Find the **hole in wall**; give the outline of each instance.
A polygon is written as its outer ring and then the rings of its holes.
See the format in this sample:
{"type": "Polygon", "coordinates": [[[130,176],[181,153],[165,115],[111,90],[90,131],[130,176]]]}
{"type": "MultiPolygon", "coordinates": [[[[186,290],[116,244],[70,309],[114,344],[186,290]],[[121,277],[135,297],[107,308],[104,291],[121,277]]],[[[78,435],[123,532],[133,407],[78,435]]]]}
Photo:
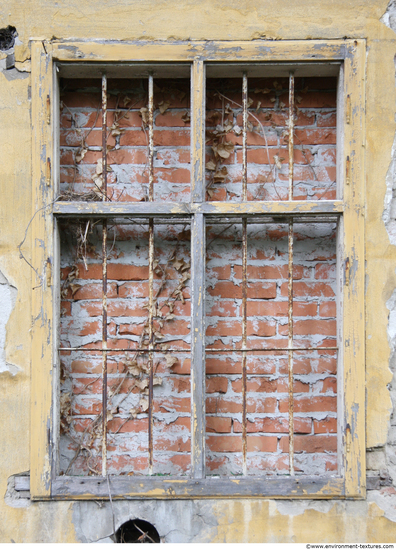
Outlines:
{"type": "Polygon", "coordinates": [[[134,519],[126,522],[116,531],[116,543],[160,543],[160,537],[155,527],[150,523],[144,520],[138,519],[134,519]]]}
{"type": "Polygon", "coordinates": [[[16,28],[10,25],[9,25],[5,28],[0,29],[0,50],[4,50],[5,51],[13,47],[15,42],[15,39],[18,34],[16,28]]]}

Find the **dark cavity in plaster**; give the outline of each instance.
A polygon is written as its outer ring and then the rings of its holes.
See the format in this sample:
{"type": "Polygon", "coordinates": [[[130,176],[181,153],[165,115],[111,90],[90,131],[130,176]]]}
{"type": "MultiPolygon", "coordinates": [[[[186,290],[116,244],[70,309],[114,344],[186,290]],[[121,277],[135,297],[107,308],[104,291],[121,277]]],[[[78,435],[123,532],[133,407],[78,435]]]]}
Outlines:
{"type": "Polygon", "coordinates": [[[0,29],[0,50],[4,51],[8,50],[13,47],[15,43],[15,39],[18,35],[16,28],[13,26],[9,25],[5,28],[0,29]]]}

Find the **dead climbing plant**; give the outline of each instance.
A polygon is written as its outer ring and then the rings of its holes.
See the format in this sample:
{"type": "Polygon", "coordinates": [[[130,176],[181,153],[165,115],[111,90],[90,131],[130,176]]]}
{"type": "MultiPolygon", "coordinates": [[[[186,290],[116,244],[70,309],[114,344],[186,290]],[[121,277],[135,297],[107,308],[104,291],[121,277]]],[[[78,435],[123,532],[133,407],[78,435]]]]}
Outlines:
{"type": "MultiPolygon", "coordinates": [[[[235,149],[234,143],[228,139],[232,134],[237,137],[242,136],[243,130],[236,122],[238,114],[243,110],[243,106],[217,89],[211,96],[220,98],[222,104],[221,111],[212,111],[207,116],[207,120],[215,129],[206,131],[206,144],[211,146],[213,157],[206,164],[206,169],[209,175],[209,179],[206,188],[209,199],[213,197],[216,191],[216,184],[222,184],[226,182],[229,176],[228,168],[223,162],[231,156],[235,149]]],[[[247,131],[256,133],[264,139],[267,157],[270,170],[268,175],[259,177],[259,186],[252,200],[266,198],[266,185],[271,184],[279,200],[283,200],[276,186],[277,170],[281,170],[285,159],[282,155],[281,145],[271,161],[266,130],[257,115],[262,107],[262,103],[259,99],[254,106],[255,100],[248,96],[247,103],[247,110],[248,114],[247,131]]],[[[283,101],[278,100],[277,96],[283,89],[283,85],[275,79],[271,88],[254,88],[254,94],[271,95],[270,102],[274,104],[274,109],[265,113],[264,118],[270,128],[277,133],[280,140],[287,146],[289,138],[289,127],[281,127],[276,123],[275,114],[280,112],[287,113],[288,109],[283,101]]],[[[308,85],[297,92],[294,110],[294,117],[299,116],[300,112],[298,105],[302,100],[302,96],[308,92],[308,85]]],[[[308,159],[308,151],[300,141],[301,151],[307,165],[312,172],[315,180],[318,179],[314,168],[308,159]]],[[[327,187],[322,195],[326,193],[327,187]]]]}
{"type": "MultiPolygon", "coordinates": [[[[175,319],[174,310],[177,302],[185,303],[183,292],[190,278],[190,263],[185,261],[180,249],[182,242],[189,238],[189,232],[184,228],[179,234],[177,244],[164,264],[156,260],[154,264],[154,272],[158,278],[153,303],[153,332],[152,343],[154,348],[165,353],[167,367],[171,369],[176,365],[178,358],[166,353],[170,345],[163,341],[165,327],[175,319]],[[172,267],[177,275],[176,284],[169,287],[166,273],[172,267]],[[168,287],[169,292],[163,296],[168,287]]],[[[114,432],[108,434],[109,443],[128,421],[147,412],[149,405],[148,395],[150,368],[149,355],[143,351],[132,350],[126,353],[118,379],[113,384],[109,383],[108,394],[107,422],[111,421],[122,412],[122,404],[132,392],[138,390],[139,404],[128,409],[127,414],[114,432]],[[123,385],[127,380],[133,381],[121,400],[115,398],[121,394],[123,385]]],[[[90,386],[102,378],[99,376],[84,386],[78,393],[73,392],[71,375],[63,367],[61,373],[60,424],[62,433],[69,437],[77,448],[74,455],[65,471],[66,476],[70,471],[75,461],[81,454],[85,457],[86,467],[91,474],[100,475],[96,465],[99,459],[99,453],[101,446],[102,422],[102,412],[96,415],[81,433],[71,431],[73,423],[72,406],[76,397],[87,392],[90,386]]],[[[88,269],[87,256],[97,256],[95,246],[89,241],[95,229],[92,222],[78,222],[64,226],[64,231],[69,231],[76,243],[74,251],[75,260],[62,285],[62,297],[73,296],[82,287],[78,282],[81,260],[84,265],[83,269],[88,269]]],[[[149,348],[150,320],[149,303],[144,305],[148,312],[137,345],[138,349],[149,348]]],[[[156,372],[159,362],[153,365],[153,386],[161,386],[163,379],[156,372]]]]}

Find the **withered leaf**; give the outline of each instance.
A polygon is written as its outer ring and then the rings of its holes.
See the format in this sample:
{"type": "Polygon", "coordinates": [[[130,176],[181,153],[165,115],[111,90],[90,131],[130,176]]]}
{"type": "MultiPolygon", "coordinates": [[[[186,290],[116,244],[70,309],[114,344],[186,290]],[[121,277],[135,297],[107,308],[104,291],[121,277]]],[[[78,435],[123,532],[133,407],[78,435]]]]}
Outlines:
{"type": "Polygon", "coordinates": [[[190,114],[189,112],[186,112],[181,118],[182,121],[186,123],[190,122],[191,119],[190,114]]]}
{"type": "Polygon", "coordinates": [[[141,412],[146,412],[148,410],[149,404],[149,403],[147,399],[141,399],[139,404],[141,412]]]}
{"type": "Polygon", "coordinates": [[[71,282],[70,287],[72,294],[73,298],[74,296],[78,290],[82,287],[82,285],[74,283],[72,283],[71,282]]]}
{"type": "Polygon", "coordinates": [[[148,125],[149,119],[149,113],[147,108],[146,107],[142,107],[140,110],[140,115],[144,124],[147,125],[148,125]]]}
{"type": "Polygon", "coordinates": [[[153,380],[153,385],[162,385],[163,383],[163,379],[160,377],[155,377],[154,375],[153,380]]]}
{"type": "Polygon", "coordinates": [[[234,150],[234,144],[230,142],[223,142],[225,143],[214,144],[212,147],[213,151],[219,155],[220,157],[225,159],[229,158],[231,154],[234,150]]]}
{"type": "Polygon", "coordinates": [[[88,150],[87,148],[83,147],[81,148],[79,148],[76,154],[75,159],[76,163],[77,163],[81,162],[84,158],[88,150]]]}
{"type": "Polygon", "coordinates": [[[214,175],[214,181],[215,183],[219,183],[223,182],[226,178],[228,174],[228,171],[226,166],[223,166],[221,169],[216,171],[214,175]]]}
{"type": "Polygon", "coordinates": [[[227,123],[224,127],[224,131],[227,133],[231,131],[233,128],[233,124],[231,123],[227,123]]]}
{"type": "Polygon", "coordinates": [[[148,379],[143,379],[143,380],[135,382],[135,386],[142,390],[143,390],[148,387],[149,383],[148,379]]]}
{"type": "Polygon", "coordinates": [[[159,110],[161,114],[164,114],[167,109],[169,108],[170,104],[170,102],[168,101],[161,101],[159,104],[159,110]]]}
{"type": "Polygon", "coordinates": [[[242,128],[240,126],[236,125],[235,125],[233,129],[236,136],[240,136],[242,133],[242,128]]]}
{"type": "Polygon", "coordinates": [[[276,165],[279,170],[282,168],[282,165],[280,157],[277,155],[274,156],[274,161],[276,165]]]}
{"type": "Polygon", "coordinates": [[[178,359],[176,357],[172,356],[167,356],[166,359],[166,363],[167,367],[171,368],[172,367],[178,362],[178,359]]]}
{"type": "Polygon", "coordinates": [[[206,163],[206,168],[207,170],[212,171],[216,170],[216,165],[213,160],[211,160],[206,163]]]}

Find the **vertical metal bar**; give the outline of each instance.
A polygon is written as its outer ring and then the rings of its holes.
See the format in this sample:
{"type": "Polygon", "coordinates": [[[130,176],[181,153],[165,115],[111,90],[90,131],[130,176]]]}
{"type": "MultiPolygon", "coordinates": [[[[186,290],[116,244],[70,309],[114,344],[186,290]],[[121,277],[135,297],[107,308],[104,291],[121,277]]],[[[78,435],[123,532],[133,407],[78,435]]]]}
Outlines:
{"type": "Polygon", "coordinates": [[[148,85],[149,107],[149,200],[150,202],[154,200],[154,179],[153,162],[154,156],[153,133],[153,106],[154,102],[153,83],[153,76],[149,74],[148,85]]]}
{"type": "Polygon", "coordinates": [[[289,116],[288,120],[289,130],[289,200],[293,200],[293,182],[294,160],[294,73],[290,71],[289,76],[289,116]]]}
{"type": "MultiPolygon", "coordinates": [[[[102,477],[107,476],[107,220],[104,218],[102,228],[102,477]]],[[[107,77],[103,73],[102,80],[102,175],[103,183],[102,187],[103,195],[102,200],[106,202],[107,196],[107,102],[107,77]]]]}
{"type": "MultiPolygon", "coordinates": [[[[247,219],[243,217],[242,224],[242,294],[242,316],[243,320],[242,325],[242,346],[245,350],[247,346],[247,219]]],[[[247,475],[247,426],[246,411],[247,407],[246,403],[247,385],[247,358],[246,351],[242,351],[242,443],[243,465],[243,475],[247,475]]]]}
{"type": "Polygon", "coordinates": [[[290,475],[294,475],[294,408],[293,385],[293,222],[291,219],[289,223],[288,246],[288,257],[289,261],[288,270],[288,349],[288,378],[289,400],[289,467],[290,475]]]}
{"type": "MultiPolygon", "coordinates": [[[[289,220],[288,245],[288,349],[288,378],[289,400],[289,468],[290,475],[294,475],[294,407],[293,384],[293,289],[293,220],[289,220]]],[[[289,74],[289,165],[289,200],[293,200],[293,185],[294,153],[294,75],[291,71],[289,74]]]]}
{"type": "Polygon", "coordinates": [[[191,168],[191,201],[200,203],[205,200],[205,173],[204,171],[205,161],[205,66],[202,60],[196,59],[193,63],[191,70],[191,168]]]}
{"type": "MultiPolygon", "coordinates": [[[[153,109],[154,107],[153,76],[149,75],[148,85],[149,105],[149,200],[151,203],[154,199],[154,178],[153,161],[154,157],[153,136],[153,109]]],[[[154,253],[154,220],[150,217],[149,224],[149,350],[153,350],[153,340],[154,336],[153,323],[153,275],[154,253]]],[[[149,474],[153,475],[153,373],[153,353],[149,351],[149,404],[148,411],[149,423],[148,428],[149,450],[149,474]]]]}
{"type": "MultiPolygon", "coordinates": [[[[149,350],[154,350],[153,349],[153,339],[154,335],[153,324],[153,274],[154,252],[154,222],[152,218],[149,221],[149,350]]],[[[153,353],[149,351],[149,387],[148,428],[149,452],[149,474],[153,475],[153,353]]]]}
{"type": "Polygon", "coordinates": [[[247,103],[248,101],[248,83],[247,74],[246,71],[243,75],[242,91],[243,115],[243,133],[242,156],[243,165],[242,172],[242,200],[245,201],[247,200],[247,133],[248,111],[247,103]]]}
{"type": "MultiPolygon", "coordinates": [[[[247,344],[247,219],[243,217],[242,224],[242,317],[242,347],[246,350],[247,344]]],[[[243,73],[242,91],[243,107],[243,134],[242,157],[243,161],[242,184],[242,199],[245,203],[247,199],[247,124],[248,114],[247,110],[248,92],[248,84],[247,73],[243,73]]],[[[247,357],[244,350],[242,353],[242,443],[243,475],[247,475],[247,429],[246,408],[247,380],[247,357]]]]}
{"type": "Polygon", "coordinates": [[[197,213],[192,222],[191,253],[191,280],[192,298],[191,330],[192,346],[191,355],[192,361],[191,376],[192,414],[191,423],[192,455],[192,478],[201,479],[205,477],[205,381],[206,374],[205,369],[205,258],[206,254],[205,235],[205,219],[202,213],[197,213]]]}

